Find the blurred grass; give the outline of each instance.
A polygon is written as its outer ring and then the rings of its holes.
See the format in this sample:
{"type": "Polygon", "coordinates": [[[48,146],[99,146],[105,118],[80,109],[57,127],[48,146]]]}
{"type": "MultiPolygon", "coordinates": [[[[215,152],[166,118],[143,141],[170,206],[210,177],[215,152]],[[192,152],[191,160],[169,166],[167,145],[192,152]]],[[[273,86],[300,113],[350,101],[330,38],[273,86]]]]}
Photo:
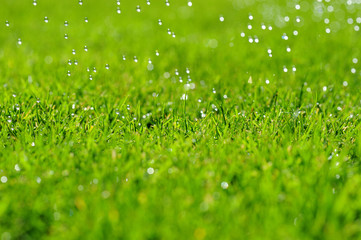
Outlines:
{"type": "Polygon", "coordinates": [[[77,1],[38,1],[35,7],[31,1],[3,0],[0,5],[0,21],[9,21],[10,27],[0,24],[0,178],[6,176],[6,182],[0,182],[0,235],[2,239],[276,239],[359,239],[361,234],[359,185],[361,181],[360,160],[360,63],[352,63],[353,58],[360,60],[359,31],[354,31],[361,8],[358,4],[347,5],[340,1],[325,2],[307,1],[193,1],[192,7],[187,6],[187,1],[171,1],[168,8],[163,1],[154,1],[148,6],[145,1],[120,1],[121,14],[117,14],[117,1],[84,1],[81,7],[77,1]],[[249,43],[248,37],[259,38],[260,43],[249,43]],[[261,29],[261,23],[272,27],[272,31],[261,29]],[[176,34],[175,38],[167,34],[168,27],[176,34]],[[187,83],[195,83],[195,89],[188,89],[187,83]],[[347,18],[353,18],[354,24],[347,24],[347,18]],[[267,49],[272,49],[272,58],[268,57],[267,49]],[[189,97],[186,101],[181,100],[183,93],[189,97]],[[287,41],[282,39],[283,33],[290,37],[287,41]],[[227,182],[228,188],[222,189],[222,182],[227,182]],[[149,59],[154,68],[149,72],[149,59]],[[295,22],[296,17],[302,18],[300,23],[295,22]],[[142,12],[135,12],[138,4],[142,12]],[[331,24],[323,23],[327,17],[331,24]],[[294,7],[299,2],[301,10],[294,7]],[[43,22],[46,15],[50,22],[43,22]],[[20,37],[23,44],[16,44],[20,37]],[[333,5],[333,11],[326,10],[333,5]],[[351,73],[353,66],[357,72],[351,73]],[[329,26],[331,33],[325,31],[329,26]]]}

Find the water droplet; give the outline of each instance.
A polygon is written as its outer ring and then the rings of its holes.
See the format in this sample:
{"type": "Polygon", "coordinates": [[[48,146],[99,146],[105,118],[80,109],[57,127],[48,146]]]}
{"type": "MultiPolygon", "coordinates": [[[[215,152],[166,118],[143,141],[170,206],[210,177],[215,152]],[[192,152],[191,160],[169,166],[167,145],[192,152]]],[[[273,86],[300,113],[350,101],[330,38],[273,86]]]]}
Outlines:
{"type": "Polygon", "coordinates": [[[139,5],[137,5],[136,10],[138,13],[141,12],[141,9],[139,5]]]}
{"type": "Polygon", "coordinates": [[[191,7],[192,6],[192,2],[190,1],[188,1],[188,6],[191,7]]]}
{"type": "Polygon", "coordinates": [[[67,71],[67,76],[71,76],[71,72],[69,71],[67,71]]]}
{"type": "Polygon", "coordinates": [[[119,7],[120,3],[120,0],[117,0],[117,4],[119,7]]]}
{"type": "Polygon", "coordinates": [[[81,0],[79,0],[78,4],[79,2],[79,5],[83,5],[83,1],[81,0]]]}
{"type": "Polygon", "coordinates": [[[74,48],[71,52],[74,56],[75,54],[75,50],[74,48]]]}
{"type": "Polygon", "coordinates": [[[170,29],[168,28],[167,32],[170,36],[171,34],[172,33],[170,29]]]}
{"type": "Polygon", "coordinates": [[[8,180],[9,179],[5,176],[2,176],[1,179],[0,179],[2,183],[6,183],[8,180]]]}
{"type": "Polygon", "coordinates": [[[85,23],[88,23],[88,17],[85,17],[84,19],[85,23]]]}
{"type": "Polygon", "coordinates": [[[136,62],[137,64],[138,60],[136,56],[135,55],[134,58],[134,62],[136,62]]]}
{"type": "Polygon", "coordinates": [[[96,67],[93,67],[93,71],[94,73],[97,72],[96,67]]]}
{"type": "Polygon", "coordinates": [[[19,37],[17,42],[19,46],[20,44],[21,46],[22,42],[21,37],[20,39],[19,37]]]}
{"type": "Polygon", "coordinates": [[[89,75],[89,80],[92,81],[93,79],[92,75],[89,75]]]}
{"type": "Polygon", "coordinates": [[[162,20],[160,18],[158,21],[158,25],[162,25],[162,20]]]}
{"type": "Polygon", "coordinates": [[[147,173],[150,175],[154,174],[154,169],[150,167],[150,168],[147,169],[147,173]]]}
{"type": "Polygon", "coordinates": [[[121,11],[119,7],[117,7],[117,13],[120,14],[121,14],[121,11]]]}
{"type": "Polygon", "coordinates": [[[72,65],[72,62],[69,58],[68,63],[68,65],[72,65]]]}
{"type": "Polygon", "coordinates": [[[155,56],[159,56],[160,55],[157,49],[155,54],[157,55],[155,56]]]}
{"type": "Polygon", "coordinates": [[[37,4],[37,0],[33,0],[33,5],[36,6],[37,4]]]}
{"type": "Polygon", "coordinates": [[[46,15],[44,18],[44,22],[47,23],[48,23],[48,17],[46,15]]]}
{"type": "Polygon", "coordinates": [[[86,46],[84,46],[84,51],[87,52],[88,51],[88,47],[86,46]]]}
{"type": "Polygon", "coordinates": [[[125,61],[126,60],[126,56],[124,54],[122,57],[123,61],[125,61]]]}
{"type": "Polygon", "coordinates": [[[221,15],[219,18],[220,21],[223,22],[224,22],[224,17],[221,15]]]}
{"type": "Polygon", "coordinates": [[[108,71],[109,69],[109,64],[106,64],[105,67],[108,71]]]}
{"type": "Polygon", "coordinates": [[[150,0],[148,0],[146,1],[147,5],[150,5],[150,0]]]}
{"type": "Polygon", "coordinates": [[[5,26],[8,27],[10,26],[9,21],[6,20],[5,22],[5,26]]]}
{"type": "Polygon", "coordinates": [[[68,34],[65,34],[64,37],[66,39],[68,39],[68,34]]]}
{"type": "Polygon", "coordinates": [[[288,37],[286,33],[285,32],[282,36],[283,41],[284,40],[288,40],[288,37]]]}
{"type": "Polygon", "coordinates": [[[222,189],[228,189],[229,185],[227,182],[222,182],[221,185],[222,189]]]}
{"type": "Polygon", "coordinates": [[[17,172],[21,170],[19,166],[19,164],[15,164],[15,168],[14,166],[15,171],[17,171],[17,172]]]}
{"type": "Polygon", "coordinates": [[[170,6],[169,0],[166,0],[165,4],[167,5],[165,6],[170,6]]]}
{"type": "Polygon", "coordinates": [[[65,27],[68,27],[69,23],[68,25],[68,21],[65,21],[64,24],[65,27]]]}

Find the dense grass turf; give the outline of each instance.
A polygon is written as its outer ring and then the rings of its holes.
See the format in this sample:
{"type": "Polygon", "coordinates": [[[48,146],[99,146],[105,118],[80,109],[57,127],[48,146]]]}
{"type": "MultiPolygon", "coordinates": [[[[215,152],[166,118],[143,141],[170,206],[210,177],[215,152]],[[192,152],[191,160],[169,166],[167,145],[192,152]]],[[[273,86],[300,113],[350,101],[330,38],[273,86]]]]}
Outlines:
{"type": "Polygon", "coordinates": [[[173,0],[168,7],[164,1],[151,0],[149,6],[145,1],[106,1],[84,0],[82,6],[76,0],[46,1],[38,0],[35,6],[31,0],[1,0],[0,5],[0,189],[0,239],[268,239],[361,239],[361,203],[360,62],[360,41],[361,7],[356,1],[296,1],[196,0],[188,5],[188,0],[173,0]]]}

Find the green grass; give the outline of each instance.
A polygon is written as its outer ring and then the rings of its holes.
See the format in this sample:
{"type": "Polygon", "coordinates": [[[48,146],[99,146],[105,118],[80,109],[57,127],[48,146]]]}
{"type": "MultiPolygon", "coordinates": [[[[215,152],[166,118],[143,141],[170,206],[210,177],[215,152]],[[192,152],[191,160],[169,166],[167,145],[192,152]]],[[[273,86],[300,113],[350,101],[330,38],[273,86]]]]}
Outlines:
{"type": "Polygon", "coordinates": [[[165,1],[126,1],[120,1],[121,14],[117,14],[117,1],[84,0],[81,7],[76,0],[52,1],[38,0],[36,7],[29,1],[3,0],[0,4],[0,181],[0,239],[308,239],[361,239],[361,174],[360,63],[352,60],[361,60],[359,42],[361,32],[354,30],[361,12],[360,4],[347,5],[345,1],[302,1],[300,10],[295,9],[296,1],[195,0],[190,8],[185,0],[172,0],[167,8],[165,1]],[[260,39],[258,43],[249,43],[249,37],[260,39]],[[169,27],[175,38],[166,33],[169,27]],[[267,30],[262,30],[261,23],[266,24],[267,30]],[[138,4],[142,12],[135,11],[138,4]],[[285,33],[289,40],[281,39],[285,33]]]}

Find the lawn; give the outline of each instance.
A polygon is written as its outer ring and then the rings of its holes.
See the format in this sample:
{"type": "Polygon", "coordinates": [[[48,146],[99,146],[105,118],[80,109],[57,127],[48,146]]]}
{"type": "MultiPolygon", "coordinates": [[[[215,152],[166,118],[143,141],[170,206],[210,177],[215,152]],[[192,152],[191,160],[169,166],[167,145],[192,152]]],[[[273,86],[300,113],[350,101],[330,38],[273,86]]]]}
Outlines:
{"type": "Polygon", "coordinates": [[[361,55],[361,1],[347,0],[206,0],[127,0],[98,1],[94,0],[0,0],[0,239],[198,239],[361,239],[361,121],[360,117],[361,55]]]}

